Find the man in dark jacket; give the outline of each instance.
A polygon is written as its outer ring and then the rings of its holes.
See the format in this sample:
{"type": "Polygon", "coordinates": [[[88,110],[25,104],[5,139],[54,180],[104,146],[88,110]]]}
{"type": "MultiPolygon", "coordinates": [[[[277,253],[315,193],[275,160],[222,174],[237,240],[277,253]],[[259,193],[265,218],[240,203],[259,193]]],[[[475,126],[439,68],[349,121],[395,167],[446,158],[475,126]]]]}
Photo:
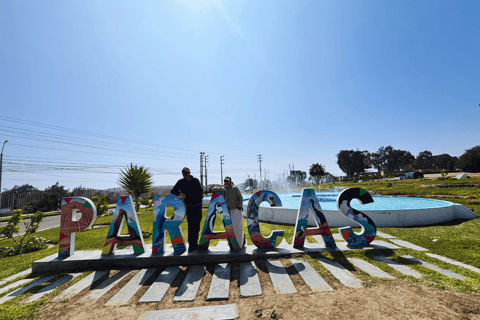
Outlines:
{"type": "Polygon", "coordinates": [[[200,181],[192,176],[189,169],[185,167],[182,170],[182,174],[184,178],[179,180],[175,185],[170,193],[179,196],[184,200],[186,207],[186,212],[188,227],[188,238],[189,246],[188,251],[191,252],[198,249],[198,240],[202,215],[202,208],[203,190],[200,181]]]}

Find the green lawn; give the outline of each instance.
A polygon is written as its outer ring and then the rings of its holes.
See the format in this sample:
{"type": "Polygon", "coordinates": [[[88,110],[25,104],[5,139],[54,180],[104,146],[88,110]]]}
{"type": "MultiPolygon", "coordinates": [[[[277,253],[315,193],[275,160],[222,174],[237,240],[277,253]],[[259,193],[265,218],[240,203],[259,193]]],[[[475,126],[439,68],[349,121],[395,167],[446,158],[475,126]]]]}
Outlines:
{"type": "MultiPolygon", "coordinates": [[[[294,255],[298,259],[308,261],[327,279],[331,276],[325,268],[321,268],[316,258],[322,256],[333,259],[353,271],[353,268],[346,258],[351,257],[359,257],[400,278],[429,285],[444,290],[455,290],[477,295],[480,290],[480,275],[463,268],[448,264],[431,258],[420,252],[408,249],[375,251],[365,250],[294,255]],[[468,276],[468,280],[455,280],[400,258],[405,253],[425,261],[434,263],[438,266],[468,276]],[[388,256],[394,260],[407,264],[425,275],[423,279],[418,279],[398,273],[387,265],[372,258],[374,254],[388,256]]],[[[381,231],[426,248],[431,252],[480,268],[480,219],[463,222],[457,221],[441,225],[403,228],[380,228],[381,231]]],[[[470,204],[469,200],[480,194],[480,187],[463,187],[464,183],[479,184],[480,179],[458,180],[413,180],[348,183],[343,185],[350,187],[360,187],[368,190],[374,194],[381,194],[424,197],[430,197],[462,204],[475,212],[480,214],[480,204],[470,204]],[[452,188],[443,188],[436,185],[446,183],[459,185],[452,188]],[[424,185],[434,186],[429,188],[424,185]]],[[[58,228],[36,233],[37,236],[41,236],[49,240],[55,245],[51,248],[17,256],[7,257],[0,259],[0,280],[31,267],[33,261],[58,252],[58,228]]],[[[101,250],[104,244],[112,216],[98,217],[93,229],[76,234],[75,246],[76,250],[101,250]]],[[[47,299],[43,299],[36,303],[19,306],[17,298],[0,306],[0,319],[9,319],[15,316],[19,319],[30,318],[47,299]]],[[[273,230],[285,230],[285,241],[291,244],[295,226],[286,226],[261,223],[260,230],[264,236],[269,236],[273,230]]],[[[152,232],[153,208],[139,210],[138,217],[141,229],[152,232]]],[[[367,287],[378,282],[389,282],[370,276],[362,271],[355,271],[367,287]]],[[[186,218],[181,225],[184,238],[188,238],[186,218]]],[[[0,240],[0,247],[12,246],[13,240],[0,240]]],[[[215,225],[215,231],[223,230],[223,225],[219,216],[215,225]]],[[[252,244],[248,234],[246,222],[244,219],[243,228],[248,244],[252,244]]],[[[202,229],[207,210],[205,206],[203,212],[202,229]]],[[[170,207],[167,212],[167,216],[171,216],[174,212],[170,207]]],[[[145,243],[151,243],[152,237],[145,239],[145,243]]],[[[121,232],[127,232],[125,222],[121,232]]],[[[308,237],[308,242],[315,242],[312,238],[308,237]]],[[[213,240],[211,244],[215,245],[218,240],[213,240]]],[[[389,241],[380,237],[379,240],[389,241]]],[[[332,232],[338,232],[335,227],[332,232]]],[[[167,235],[167,242],[171,242],[167,235]]]]}
{"type": "MultiPolygon", "coordinates": [[[[461,197],[467,197],[480,196],[480,178],[470,178],[468,179],[462,179],[458,180],[454,179],[436,180],[419,179],[411,180],[372,181],[368,181],[355,183],[343,183],[340,185],[347,187],[360,187],[369,190],[372,194],[395,195],[419,197],[429,197],[437,195],[445,195],[461,197]],[[442,187],[442,185],[455,185],[455,187],[442,187]],[[477,186],[469,186],[473,184],[477,186]]],[[[320,188],[329,188],[335,185],[333,184],[325,184],[320,188]]]]}

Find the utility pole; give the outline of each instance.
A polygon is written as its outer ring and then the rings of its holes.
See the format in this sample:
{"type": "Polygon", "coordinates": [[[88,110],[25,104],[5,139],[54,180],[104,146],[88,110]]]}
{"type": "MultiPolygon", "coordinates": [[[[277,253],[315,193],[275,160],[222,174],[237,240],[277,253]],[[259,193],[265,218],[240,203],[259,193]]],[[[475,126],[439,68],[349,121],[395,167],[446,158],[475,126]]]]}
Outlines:
{"type": "Polygon", "coordinates": [[[261,181],[262,183],[262,172],[261,165],[262,159],[262,155],[257,155],[260,166],[260,189],[262,184],[261,181]]]}
{"type": "Polygon", "coordinates": [[[221,173],[221,180],[220,184],[223,184],[223,167],[224,161],[224,157],[223,155],[221,156],[220,157],[221,173]]]}
{"type": "Polygon", "coordinates": [[[5,140],[3,144],[2,149],[0,155],[0,209],[2,208],[1,203],[1,184],[2,172],[3,156],[3,150],[5,145],[8,141],[9,140],[5,140]]]}
{"type": "Polygon", "coordinates": [[[208,187],[207,176],[207,167],[208,157],[210,156],[206,155],[204,159],[205,163],[205,190],[206,192],[208,187]]]}
{"type": "Polygon", "coordinates": [[[204,154],[205,154],[204,152],[200,152],[200,172],[201,184],[203,190],[203,168],[204,154]]]}

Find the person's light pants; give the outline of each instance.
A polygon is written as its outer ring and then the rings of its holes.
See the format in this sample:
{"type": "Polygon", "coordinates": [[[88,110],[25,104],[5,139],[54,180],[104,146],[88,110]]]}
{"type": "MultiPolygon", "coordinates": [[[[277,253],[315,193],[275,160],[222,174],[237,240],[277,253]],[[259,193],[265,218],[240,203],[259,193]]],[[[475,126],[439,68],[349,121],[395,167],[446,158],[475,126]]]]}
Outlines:
{"type": "Polygon", "coordinates": [[[230,209],[229,212],[231,217],[233,229],[234,231],[235,237],[241,249],[243,247],[244,236],[243,232],[242,227],[243,220],[242,215],[242,211],[238,209],[230,209]]]}

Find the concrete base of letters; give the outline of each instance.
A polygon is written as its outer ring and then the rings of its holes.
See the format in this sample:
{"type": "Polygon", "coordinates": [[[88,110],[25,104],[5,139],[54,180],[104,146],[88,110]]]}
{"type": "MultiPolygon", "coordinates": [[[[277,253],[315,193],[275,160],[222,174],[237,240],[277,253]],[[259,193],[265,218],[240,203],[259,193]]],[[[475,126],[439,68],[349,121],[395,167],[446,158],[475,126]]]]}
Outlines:
{"type": "Polygon", "coordinates": [[[146,252],[142,254],[134,254],[132,247],[122,250],[118,250],[112,255],[102,255],[101,250],[89,251],[76,251],[72,256],[65,258],[58,258],[58,253],[36,261],[32,263],[32,272],[38,273],[63,272],[74,272],[90,270],[105,270],[140,269],[157,268],[161,266],[181,266],[212,263],[221,263],[251,261],[258,258],[269,258],[289,256],[296,253],[311,252],[336,251],[368,249],[399,249],[399,247],[383,241],[373,241],[369,246],[363,247],[350,247],[344,242],[337,242],[337,248],[327,248],[321,243],[306,243],[304,250],[295,249],[289,244],[284,241],[277,248],[269,250],[259,249],[253,245],[246,246],[243,250],[235,251],[230,251],[226,245],[222,241],[216,246],[211,246],[209,251],[186,252],[182,254],[175,254],[171,248],[167,249],[165,253],[152,253],[151,245],[146,245],[146,252]]]}

